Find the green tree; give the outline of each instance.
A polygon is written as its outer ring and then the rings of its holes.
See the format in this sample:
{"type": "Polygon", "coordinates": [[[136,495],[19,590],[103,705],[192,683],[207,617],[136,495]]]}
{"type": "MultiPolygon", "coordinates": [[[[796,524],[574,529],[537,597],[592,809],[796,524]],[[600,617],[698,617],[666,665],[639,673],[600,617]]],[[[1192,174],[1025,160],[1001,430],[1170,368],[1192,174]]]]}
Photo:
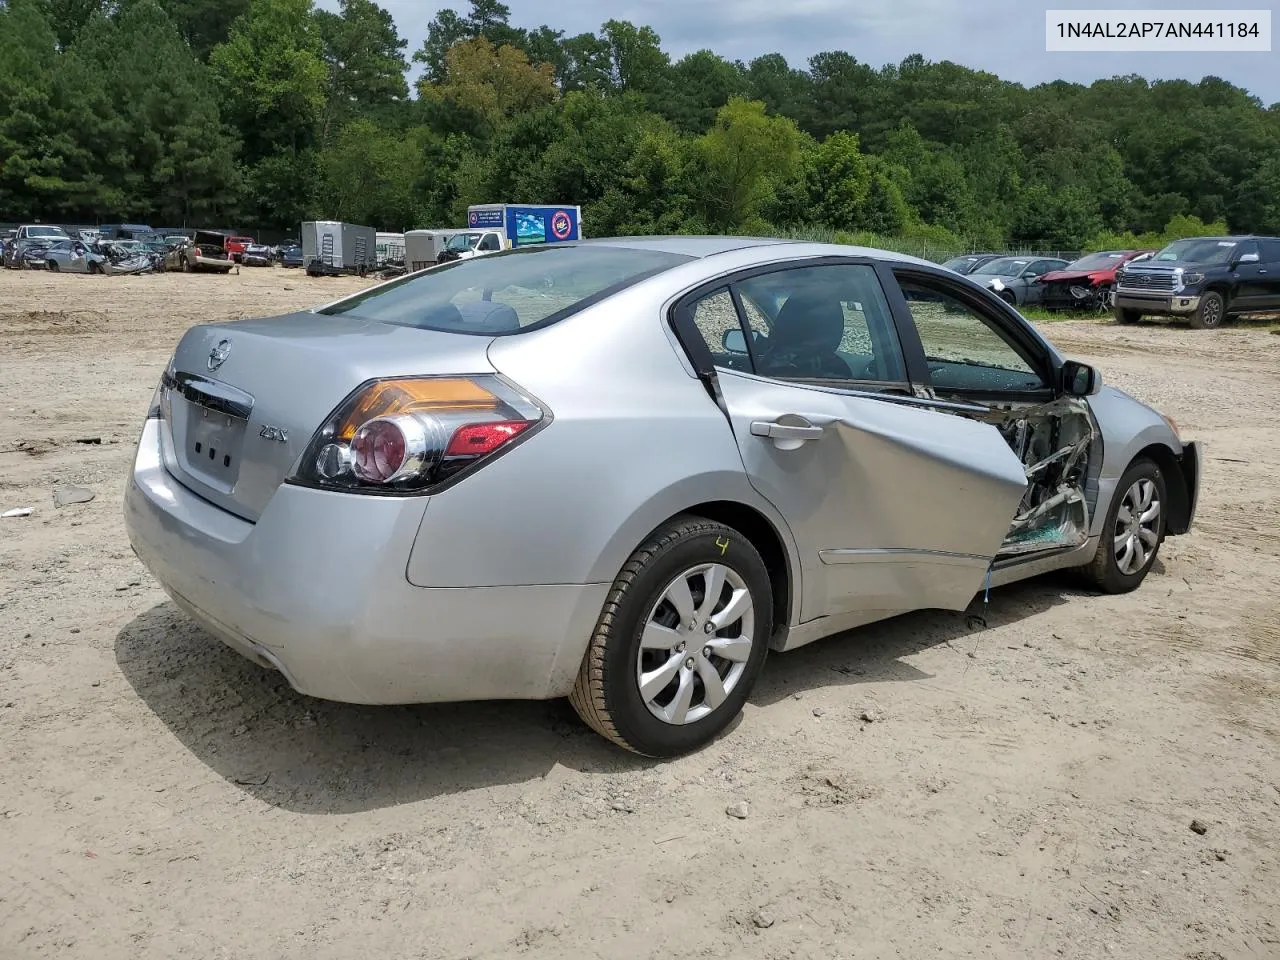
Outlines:
{"type": "Polygon", "coordinates": [[[482,137],[490,136],[505,122],[522,113],[541,108],[553,102],[558,94],[550,64],[531,65],[523,51],[508,45],[496,47],[486,39],[481,37],[455,44],[446,54],[443,78],[435,83],[423,78],[418,85],[419,95],[427,103],[437,108],[436,116],[450,129],[482,137]]]}
{"type": "Polygon", "coordinates": [[[601,38],[608,47],[609,83],[616,92],[631,92],[653,96],[665,92],[668,84],[669,57],[662,51],[658,34],[649,26],[639,27],[630,22],[610,19],[601,28],[601,38]]]}
{"type": "Polygon", "coordinates": [[[213,49],[228,39],[233,23],[249,10],[251,0],[162,0],[162,5],[196,56],[202,60],[207,60],[213,49]]]}
{"type": "Polygon", "coordinates": [[[671,67],[668,94],[657,103],[661,113],[684,133],[699,133],[705,131],[714,121],[717,112],[735,96],[742,96],[746,91],[746,79],[740,65],[726,61],[709,50],[700,50],[683,58],[671,67]]]}
{"type": "Polygon", "coordinates": [[[815,221],[835,228],[850,230],[864,227],[872,177],[869,163],[861,151],[858,135],[846,132],[838,132],[827,138],[815,151],[809,173],[808,190],[815,221]]]}
{"type": "Polygon", "coordinates": [[[180,223],[221,215],[233,210],[241,185],[235,159],[237,144],[223,129],[217,94],[207,68],[199,62],[157,0],[134,0],[113,18],[94,17],[79,34],[63,70],[80,67],[80,76],[112,107],[113,123],[103,123],[101,102],[94,105],[97,127],[91,142],[101,156],[100,174],[114,191],[113,206],[120,215],[180,223]],[[163,87],[155,82],[156,77],[166,78],[163,87]]]}
{"type": "Polygon", "coordinates": [[[0,207],[11,216],[35,219],[80,215],[114,198],[99,168],[100,162],[81,139],[116,121],[100,90],[77,91],[75,82],[93,79],[75,70],[67,71],[57,51],[57,38],[40,0],[11,0],[0,8],[0,207]]]}
{"type": "Polygon", "coordinates": [[[800,132],[789,118],[767,116],[763,103],[735,98],[719,111],[714,126],[694,143],[691,194],[707,228],[716,231],[752,230],[758,228],[760,211],[773,198],[776,185],[794,176],[799,158],[800,132]]]}
{"type": "Polygon", "coordinates": [[[339,13],[317,9],[315,14],[328,76],[325,108],[320,139],[327,142],[329,132],[346,119],[400,103],[409,97],[405,74],[408,66],[404,56],[405,40],[400,37],[390,14],[371,0],[340,0],[339,13]]]}
{"type": "Polygon", "coordinates": [[[250,204],[259,219],[266,224],[285,226],[300,222],[311,202],[316,161],[314,149],[325,104],[328,75],[323,58],[323,44],[310,0],[255,0],[246,14],[235,22],[227,41],[213,50],[210,59],[227,113],[243,138],[250,204]]]}
{"type": "Polygon", "coordinates": [[[415,225],[417,204],[414,193],[414,168],[424,131],[416,130],[407,135],[381,127],[371,120],[360,118],[349,122],[338,132],[333,143],[319,154],[318,169],[320,178],[319,195],[313,209],[316,217],[373,225],[381,229],[402,230],[415,225]]]}

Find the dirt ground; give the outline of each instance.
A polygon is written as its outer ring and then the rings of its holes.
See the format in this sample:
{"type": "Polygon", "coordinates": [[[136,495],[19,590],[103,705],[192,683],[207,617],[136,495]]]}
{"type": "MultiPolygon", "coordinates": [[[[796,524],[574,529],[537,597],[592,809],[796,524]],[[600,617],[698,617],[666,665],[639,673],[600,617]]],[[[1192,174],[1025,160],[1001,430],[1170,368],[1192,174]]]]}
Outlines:
{"type": "Polygon", "coordinates": [[[564,702],[365,708],[310,700],[204,635],[176,611],[132,554],[123,531],[120,496],[143,415],[168,354],[185,326],[322,303],[360,285],[274,269],[229,276],[79,277],[0,271],[0,508],[33,507],[31,517],[0,519],[0,958],[129,958],[647,958],[1247,958],[1280,957],[1280,447],[1280,338],[1259,327],[1207,331],[1083,322],[1052,323],[1048,333],[1068,354],[1099,363],[1107,380],[1160,407],[1208,447],[1199,517],[1192,535],[1168,541],[1146,585],[1128,597],[1091,596],[1062,576],[993,591],[985,630],[947,612],[914,615],[772,657],[741,723],[708,750],[661,765],[626,756],[582,727],[564,702]],[[92,502],[54,507],[55,484],[88,486],[92,502]]]}

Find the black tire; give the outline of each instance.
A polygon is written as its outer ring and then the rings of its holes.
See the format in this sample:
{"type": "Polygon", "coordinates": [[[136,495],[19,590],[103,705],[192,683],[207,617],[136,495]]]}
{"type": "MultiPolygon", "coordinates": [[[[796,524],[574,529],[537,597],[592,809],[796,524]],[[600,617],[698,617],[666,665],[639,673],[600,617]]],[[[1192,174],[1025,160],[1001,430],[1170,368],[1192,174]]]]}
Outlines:
{"type": "Polygon", "coordinates": [[[1196,311],[1190,316],[1189,322],[1192,329],[1214,329],[1220,327],[1226,318],[1226,307],[1225,300],[1222,294],[1216,291],[1207,291],[1201,297],[1196,311]]]}
{"type": "MultiPolygon", "coordinates": [[[[684,516],[663,527],[633,553],[611,587],[569,700],[577,713],[593,730],[622,747],[646,757],[669,758],[695,750],[712,741],[738,716],[764,664],[772,631],[772,591],[768,571],[752,543],[736,530],[704,518],[684,516]],[[752,644],[741,675],[722,703],[700,718],[678,725],[654,716],[642,697],[637,675],[641,654],[641,636],[666,589],[684,573],[704,563],[724,565],[742,580],[752,600],[754,624],[751,634],[752,644]]],[[[702,632],[686,635],[702,644],[702,632]]]]}
{"type": "Polygon", "coordinates": [[[1005,290],[998,294],[1001,299],[1011,306],[1017,308],[1017,298],[1012,292],[1005,290]]]}
{"type": "Polygon", "coordinates": [[[1114,309],[1114,318],[1117,323],[1121,324],[1130,325],[1137,323],[1142,319],[1141,311],[1125,308],[1118,307],[1114,309]]]}
{"type": "Polygon", "coordinates": [[[45,265],[47,271],[55,273],[59,271],[59,266],[57,262],[52,260],[48,260],[45,265]]]}
{"type": "Polygon", "coordinates": [[[1092,585],[1104,592],[1114,594],[1130,592],[1139,586],[1153,565],[1165,536],[1170,502],[1167,493],[1167,486],[1161,469],[1155,462],[1141,457],[1131,464],[1117,484],[1094,559],[1080,570],[1092,585]],[[1116,553],[1115,539],[1117,535],[1118,518],[1128,492],[1135,484],[1144,479],[1149,480],[1154,484],[1160,509],[1154,532],[1157,541],[1139,568],[1131,573],[1125,573],[1120,567],[1116,553]]]}
{"type": "Polygon", "coordinates": [[[180,260],[182,272],[189,273],[193,272],[193,268],[191,262],[186,256],[182,256],[180,260]]]}
{"type": "Polygon", "coordinates": [[[96,262],[90,262],[88,265],[88,273],[91,275],[100,275],[104,272],[101,264],[96,262]]]}

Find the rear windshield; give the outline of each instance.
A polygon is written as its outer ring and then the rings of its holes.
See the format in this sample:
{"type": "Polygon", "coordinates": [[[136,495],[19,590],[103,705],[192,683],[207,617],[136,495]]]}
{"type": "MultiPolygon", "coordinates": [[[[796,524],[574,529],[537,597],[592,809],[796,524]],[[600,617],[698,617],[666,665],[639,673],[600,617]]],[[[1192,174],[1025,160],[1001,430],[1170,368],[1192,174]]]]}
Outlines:
{"type": "Polygon", "coordinates": [[[318,312],[330,315],[343,314],[379,322],[440,331],[480,334],[490,336],[522,332],[531,328],[549,325],[646,278],[693,259],[688,256],[666,252],[601,246],[558,245],[490,254],[473,259],[452,262],[403,279],[384,284],[318,312]]]}

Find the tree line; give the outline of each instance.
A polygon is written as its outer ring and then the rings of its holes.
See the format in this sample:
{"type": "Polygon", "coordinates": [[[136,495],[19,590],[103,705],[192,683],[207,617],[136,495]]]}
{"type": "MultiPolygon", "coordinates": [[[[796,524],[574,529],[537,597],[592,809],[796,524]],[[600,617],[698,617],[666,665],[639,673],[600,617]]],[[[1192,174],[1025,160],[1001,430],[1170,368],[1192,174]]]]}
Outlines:
{"type": "Polygon", "coordinates": [[[516,26],[499,0],[473,0],[468,13],[441,10],[412,54],[387,11],[370,0],[340,0],[338,12],[317,9],[311,0],[0,0],[0,219],[87,222],[118,220],[197,225],[240,223],[289,230],[306,218],[338,219],[390,229],[458,225],[472,202],[581,203],[588,234],[819,232],[845,239],[867,234],[946,247],[1040,246],[1067,249],[1155,242],[1164,235],[1223,230],[1280,233],[1280,104],[1271,105],[1220,79],[1149,82],[1136,76],[1026,88],[988,73],[916,56],[879,68],[844,51],[821,52],[799,68],[776,52],[738,63],[706,49],[673,60],[651,27],[610,19],[595,34],[516,26]],[[412,97],[407,78],[411,61],[423,70],[412,97]]]}

